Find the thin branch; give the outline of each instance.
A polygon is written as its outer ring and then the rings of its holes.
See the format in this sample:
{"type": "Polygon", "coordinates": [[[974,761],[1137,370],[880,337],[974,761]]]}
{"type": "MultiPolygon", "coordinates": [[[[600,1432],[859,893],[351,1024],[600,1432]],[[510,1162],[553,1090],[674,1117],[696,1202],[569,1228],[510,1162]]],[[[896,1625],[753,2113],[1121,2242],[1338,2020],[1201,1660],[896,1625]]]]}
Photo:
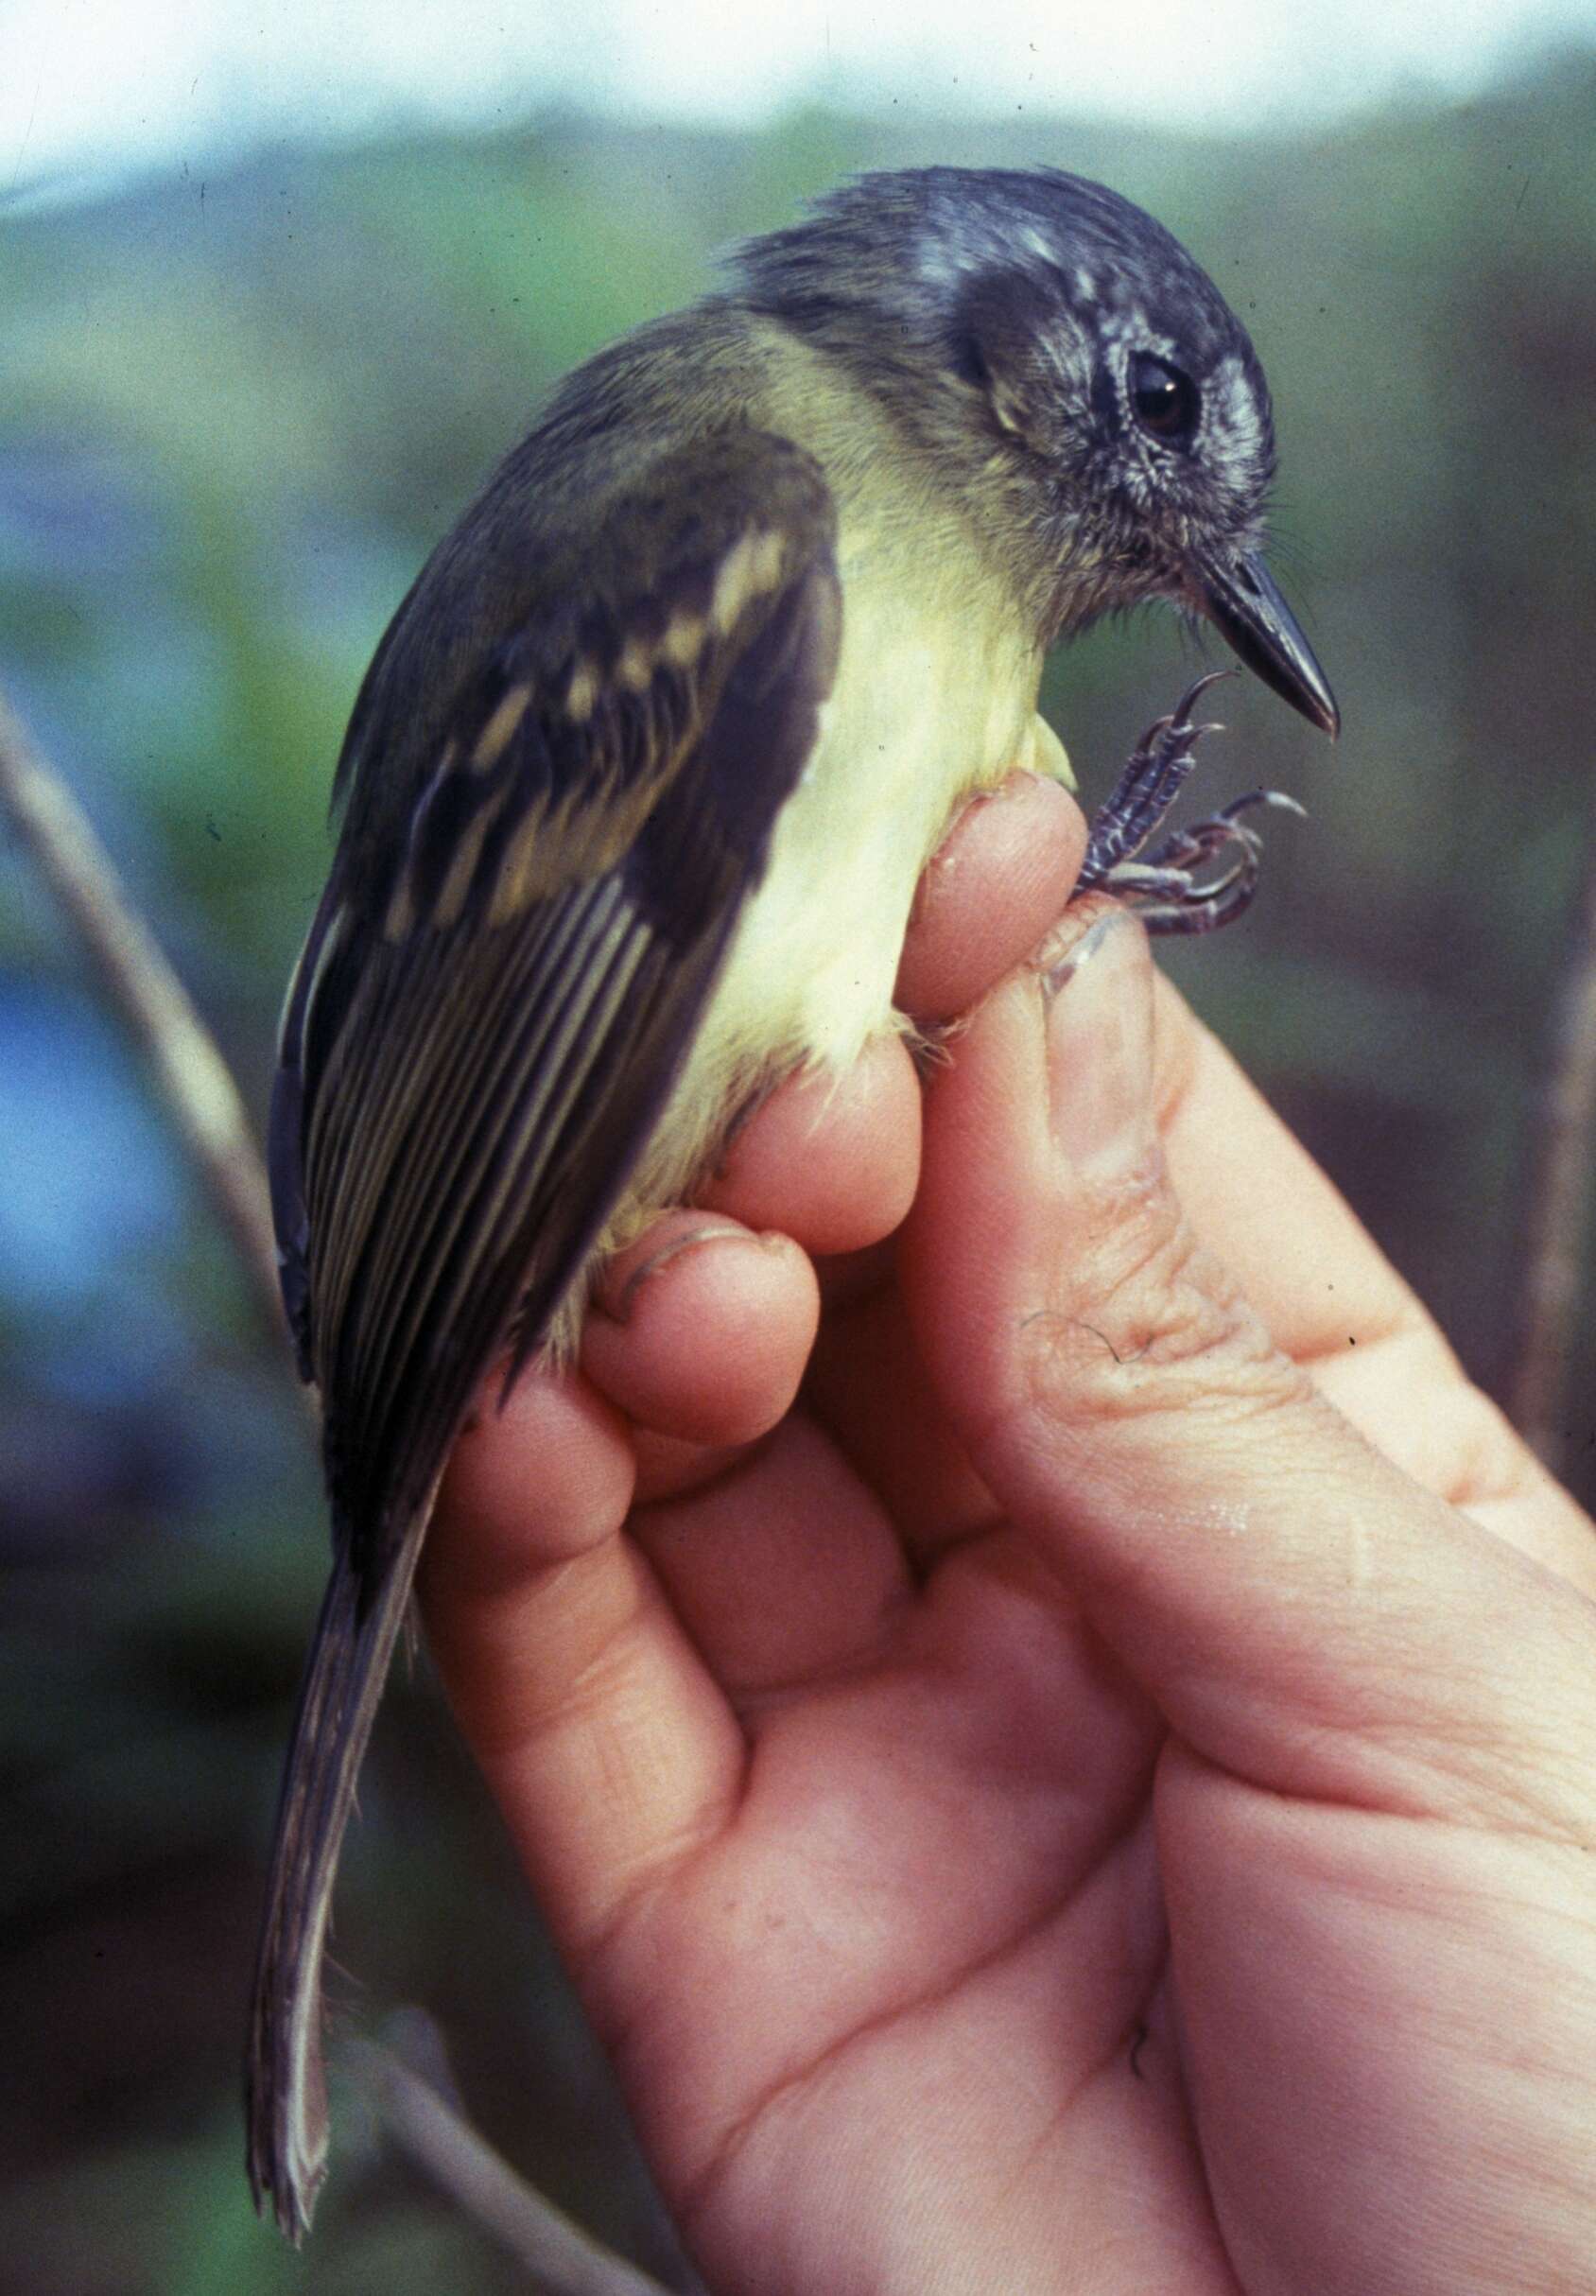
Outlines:
{"type": "Polygon", "coordinates": [[[1544,1077],[1538,1097],[1524,1222],[1516,1345],[1508,1386],[1510,1415],[1526,1440],[1553,1473],[1567,1450],[1566,1387],[1573,1323],[1587,1261],[1592,1207],[1591,1175],[1592,1141],[1596,1134],[1596,807],[1594,802],[1587,834],[1579,899],[1556,993],[1544,1077]]]}
{"type": "Polygon", "coordinates": [[[236,1248],[260,1315],[279,1345],[284,1328],[266,1176],[241,1100],[226,1063],[161,948],[132,906],[116,870],[82,809],[0,694],[0,801],[26,850],[71,922],[114,1008],[149,1063],[165,1111],[186,1146],[236,1248]]]}
{"type": "Polygon", "coordinates": [[[668,2296],[662,2285],[592,2238],[518,2175],[448,2103],[438,2091],[388,2048],[369,2041],[347,2040],[338,2054],[356,2075],[372,2111],[386,2132],[466,2214],[515,2256],[548,2296],[668,2296]]]}

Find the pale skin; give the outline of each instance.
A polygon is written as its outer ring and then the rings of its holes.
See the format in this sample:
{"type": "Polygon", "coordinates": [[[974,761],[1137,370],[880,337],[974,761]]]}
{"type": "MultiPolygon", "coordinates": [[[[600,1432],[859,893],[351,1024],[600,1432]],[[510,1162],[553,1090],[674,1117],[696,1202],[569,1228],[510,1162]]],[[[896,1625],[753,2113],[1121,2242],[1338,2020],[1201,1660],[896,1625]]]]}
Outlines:
{"type": "MultiPolygon", "coordinates": [[[[835,1093],[789,1087],[737,1139],[706,1211],[671,1214],[616,1267],[573,1380],[530,1379],[460,1441],[425,1559],[425,1617],[449,1693],[619,2074],[659,2183],[713,2289],[772,2296],[1235,2296],[1588,2291],[1596,2278],[1596,1532],[1524,1452],[1322,1175],[1150,965],[1139,928],[1116,924],[1051,997],[1030,953],[1060,913],[1083,847],[1080,815],[1059,789],[1021,780],[965,817],[924,889],[899,991],[928,1023],[973,1009],[924,1095],[901,1046],[878,1046],[835,1093]]],[[[1047,945],[1050,964],[1108,911],[1092,899],[1047,945]]]]}

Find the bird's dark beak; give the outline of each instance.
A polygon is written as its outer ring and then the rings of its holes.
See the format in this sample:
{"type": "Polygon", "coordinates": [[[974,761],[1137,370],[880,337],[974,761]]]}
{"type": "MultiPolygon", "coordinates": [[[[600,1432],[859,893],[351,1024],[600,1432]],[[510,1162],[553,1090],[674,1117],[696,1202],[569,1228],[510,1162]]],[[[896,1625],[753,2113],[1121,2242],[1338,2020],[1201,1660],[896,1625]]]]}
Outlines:
{"type": "Polygon", "coordinates": [[[1339,709],[1310,646],[1259,555],[1247,554],[1228,565],[1206,565],[1198,579],[1198,603],[1250,670],[1333,739],[1340,731],[1339,709]]]}

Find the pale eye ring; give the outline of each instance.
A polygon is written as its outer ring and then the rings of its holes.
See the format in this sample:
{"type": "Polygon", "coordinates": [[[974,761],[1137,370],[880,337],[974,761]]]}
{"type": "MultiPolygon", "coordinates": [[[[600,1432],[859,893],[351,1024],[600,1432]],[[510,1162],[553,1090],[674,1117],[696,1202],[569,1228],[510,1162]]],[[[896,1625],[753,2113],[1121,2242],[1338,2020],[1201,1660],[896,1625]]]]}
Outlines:
{"type": "Polygon", "coordinates": [[[1131,407],[1141,428],[1167,444],[1188,445],[1195,432],[1201,409],[1201,397],[1195,382],[1182,370],[1154,353],[1137,353],[1131,361],[1128,380],[1131,407]]]}

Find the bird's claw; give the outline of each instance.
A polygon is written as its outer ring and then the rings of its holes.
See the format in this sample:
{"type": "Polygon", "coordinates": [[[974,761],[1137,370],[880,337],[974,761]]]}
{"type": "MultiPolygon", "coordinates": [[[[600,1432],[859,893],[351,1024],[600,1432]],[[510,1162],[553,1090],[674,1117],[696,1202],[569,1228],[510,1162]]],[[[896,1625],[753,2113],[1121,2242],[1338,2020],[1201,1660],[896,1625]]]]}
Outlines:
{"type": "Polygon", "coordinates": [[[1146,860],[1123,862],[1108,880],[1109,888],[1132,902],[1150,933],[1202,934],[1236,921],[1249,906],[1257,888],[1262,858],[1262,839],[1258,828],[1240,818],[1244,812],[1264,806],[1277,806],[1303,817],[1304,809],[1292,797],[1275,791],[1257,790],[1240,796],[1213,815],[1174,833],[1146,860]],[[1198,874],[1228,850],[1229,860],[1217,878],[1206,878],[1198,874]]]}
{"type": "Polygon", "coordinates": [[[1265,804],[1281,807],[1302,815],[1303,808],[1282,792],[1258,789],[1236,799],[1214,815],[1171,834],[1149,857],[1137,859],[1148,840],[1164,821],[1195,763],[1196,744],[1205,734],[1223,730],[1214,722],[1195,723],[1191,712],[1204,692],[1230,671],[1206,673],[1184,693],[1174,711],[1149,728],[1092,825],[1077,892],[1104,888],[1133,902],[1150,933],[1203,933],[1232,922],[1246,910],[1257,888],[1263,844],[1258,828],[1241,817],[1265,804]],[[1200,876],[1218,856],[1228,853],[1229,860],[1217,879],[1200,876]]]}

